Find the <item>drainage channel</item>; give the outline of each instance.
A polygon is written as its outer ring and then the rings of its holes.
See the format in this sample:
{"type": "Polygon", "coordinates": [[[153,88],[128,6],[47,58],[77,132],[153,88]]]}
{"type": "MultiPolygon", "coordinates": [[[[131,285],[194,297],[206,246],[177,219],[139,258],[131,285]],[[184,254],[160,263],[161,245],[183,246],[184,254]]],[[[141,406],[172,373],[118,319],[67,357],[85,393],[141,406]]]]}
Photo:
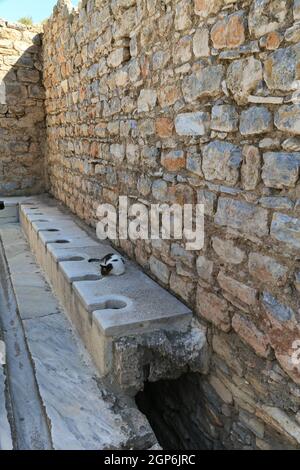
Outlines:
{"type": "Polygon", "coordinates": [[[50,433],[47,423],[47,419],[43,408],[36,383],[33,365],[31,361],[26,342],[22,324],[18,312],[16,301],[11,283],[7,264],[1,239],[0,240],[0,325],[6,347],[6,354],[7,394],[6,392],[8,414],[13,436],[13,443],[14,449],[21,450],[31,449],[32,450],[47,450],[52,449],[50,433]]]}
{"type": "Polygon", "coordinates": [[[217,442],[213,442],[205,429],[207,425],[206,420],[206,416],[205,405],[199,396],[199,384],[201,381],[201,375],[194,373],[188,373],[175,380],[162,380],[155,382],[146,382],[144,385],[144,390],[138,393],[135,398],[136,403],[139,409],[147,418],[162,448],[167,451],[182,450],[192,451],[197,450],[205,450],[221,448],[217,442]]]}

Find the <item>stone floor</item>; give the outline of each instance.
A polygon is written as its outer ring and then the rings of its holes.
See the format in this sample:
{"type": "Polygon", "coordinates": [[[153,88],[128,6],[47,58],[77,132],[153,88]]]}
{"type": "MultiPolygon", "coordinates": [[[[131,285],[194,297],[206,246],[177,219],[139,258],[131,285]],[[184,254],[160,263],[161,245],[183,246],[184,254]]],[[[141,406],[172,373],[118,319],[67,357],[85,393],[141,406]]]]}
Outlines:
{"type": "Polygon", "coordinates": [[[130,448],[137,449],[146,449],[157,445],[157,441],[147,420],[136,407],[134,401],[122,394],[120,390],[100,380],[95,368],[50,288],[36,263],[18,224],[13,222],[0,226],[0,235],[2,242],[0,251],[0,449],[80,449],[93,450],[130,448]]]}

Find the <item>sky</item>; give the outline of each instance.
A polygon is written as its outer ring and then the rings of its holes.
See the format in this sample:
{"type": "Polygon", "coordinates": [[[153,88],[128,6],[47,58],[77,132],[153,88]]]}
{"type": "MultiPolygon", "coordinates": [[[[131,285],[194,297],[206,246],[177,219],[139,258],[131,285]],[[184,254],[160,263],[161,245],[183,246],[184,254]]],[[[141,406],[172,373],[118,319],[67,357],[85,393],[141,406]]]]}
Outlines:
{"type": "MultiPolygon", "coordinates": [[[[0,0],[0,17],[10,21],[16,21],[22,17],[27,16],[31,16],[34,22],[36,23],[40,22],[51,15],[53,8],[57,2],[57,0],[0,0]]],[[[73,5],[75,6],[78,4],[78,0],[72,0],[73,5]]]]}

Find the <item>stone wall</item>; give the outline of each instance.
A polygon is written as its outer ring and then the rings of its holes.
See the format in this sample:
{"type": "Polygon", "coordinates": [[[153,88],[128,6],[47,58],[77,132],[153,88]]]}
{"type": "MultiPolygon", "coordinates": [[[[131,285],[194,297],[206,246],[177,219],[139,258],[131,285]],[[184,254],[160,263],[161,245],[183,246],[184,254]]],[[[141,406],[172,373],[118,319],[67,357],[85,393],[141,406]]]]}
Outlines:
{"type": "MultiPolygon", "coordinates": [[[[188,399],[192,400],[190,420],[197,420],[210,447],[267,449],[285,447],[300,447],[300,372],[292,357],[300,336],[300,268],[299,259],[300,237],[300,111],[298,86],[300,57],[300,0],[89,0],[82,1],[78,11],[72,11],[67,2],[59,1],[52,17],[45,26],[44,51],[47,124],[47,165],[51,192],[91,225],[96,224],[96,208],[100,202],[116,203],[119,195],[129,195],[132,201],[180,203],[205,202],[206,212],[205,248],[200,252],[188,252],[181,243],[130,241],[120,241],[116,244],[160,282],[193,308],[197,317],[208,326],[208,337],[212,350],[211,373],[189,388],[188,399]]],[[[185,400],[182,386],[177,398],[185,400]]]]}
{"type": "Polygon", "coordinates": [[[38,29],[28,28],[21,24],[13,24],[0,19],[0,192],[1,196],[37,193],[44,189],[44,166],[43,149],[45,138],[44,92],[42,84],[41,39],[38,29]]]}

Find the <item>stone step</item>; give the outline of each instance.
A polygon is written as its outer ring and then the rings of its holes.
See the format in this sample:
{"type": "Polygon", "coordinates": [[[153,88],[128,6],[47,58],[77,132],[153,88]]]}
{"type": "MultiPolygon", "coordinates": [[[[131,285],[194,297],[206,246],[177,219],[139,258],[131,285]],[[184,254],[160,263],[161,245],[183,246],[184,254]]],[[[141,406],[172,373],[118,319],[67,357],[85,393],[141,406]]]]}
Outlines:
{"type": "MultiPolygon", "coordinates": [[[[6,376],[5,372],[6,356],[6,350],[4,341],[0,340],[0,450],[13,450],[12,438],[12,434],[7,412],[6,403],[7,398],[6,397],[7,392],[6,385],[6,376]]],[[[1,331],[0,334],[1,337],[1,331]]]]}
{"type": "MultiPolygon", "coordinates": [[[[36,397],[30,398],[30,390],[27,390],[26,399],[31,401],[33,409],[41,404],[44,411],[49,428],[52,448],[58,450],[94,450],[131,448],[140,449],[147,449],[158,443],[147,420],[138,410],[133,400],[127,397],[117,388],[112,392],[109,384],[101,380],[97,371],[81,342],[68,320],[58,300],[53,294],[34,258],[18,224],[7,224],[0,228],[0,234],[5,254],[27,346],[33,366],[40,403],[36,403],[36,397]]],[[[0,421],[0,446],[9,446],[8,434],[1,418],[0,421]]],[[[0,366],[0,419],[5,411],[1,408],[3,389],[3,383],[0,366]]],[[[14,325],[13,311],[8,323],[14,325]]],[[[18,400],[25,400],[20,389],[18,400]]],[[[16,376],[10,378],[16,381],[16,376]]],[[[27,447],[34,448],[33,444],[27,447]]]]}

